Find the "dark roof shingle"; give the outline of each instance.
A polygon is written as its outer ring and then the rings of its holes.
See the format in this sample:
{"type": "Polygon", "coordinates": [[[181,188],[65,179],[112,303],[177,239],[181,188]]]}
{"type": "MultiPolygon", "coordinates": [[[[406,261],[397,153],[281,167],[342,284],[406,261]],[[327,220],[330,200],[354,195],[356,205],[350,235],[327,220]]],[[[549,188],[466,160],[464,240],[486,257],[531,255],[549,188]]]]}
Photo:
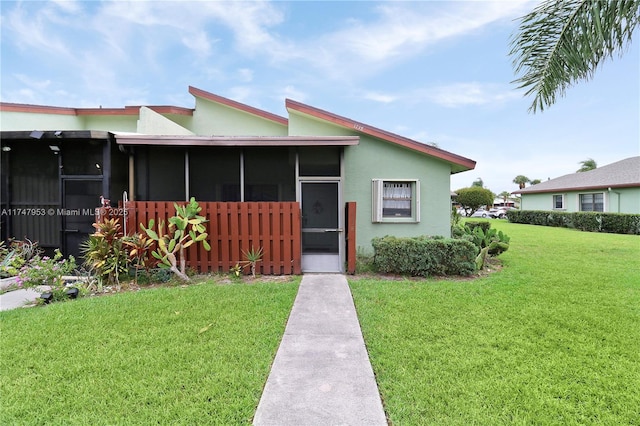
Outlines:
{"type": "Polygon", "coordinates": [[[534,193],[556,192],[567,190],[579,190],[609,188],[640,187],[640,156],[628,158],[620,161],[585,172],[579,172],[566,175],[553,179],[513,192],[521,194],[534,193]]]}

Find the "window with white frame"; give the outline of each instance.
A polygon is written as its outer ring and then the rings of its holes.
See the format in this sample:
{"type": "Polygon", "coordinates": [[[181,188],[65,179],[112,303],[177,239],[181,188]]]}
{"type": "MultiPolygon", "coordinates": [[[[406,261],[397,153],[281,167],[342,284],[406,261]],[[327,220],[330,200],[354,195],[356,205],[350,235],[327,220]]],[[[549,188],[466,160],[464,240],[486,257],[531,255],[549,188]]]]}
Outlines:
{"type": "Polygon", "coordinates": [[[591,193],[589,194],[580,194],[579,198],[580,200],[580,211],[604,212],[604,193],[591,193]]]}
{"type": "Polygon", "coordinates": [[[420,222],[419,205],[419,180],[415,179],[373,179],[372,198],[372,222],[420,222]]]}
{"type": "Polygon", "coordinates": [[[553,209],[557,210],[561,210],[564,209],[564,195],[560,194],[556,195],[553,195],[553,209]]]}

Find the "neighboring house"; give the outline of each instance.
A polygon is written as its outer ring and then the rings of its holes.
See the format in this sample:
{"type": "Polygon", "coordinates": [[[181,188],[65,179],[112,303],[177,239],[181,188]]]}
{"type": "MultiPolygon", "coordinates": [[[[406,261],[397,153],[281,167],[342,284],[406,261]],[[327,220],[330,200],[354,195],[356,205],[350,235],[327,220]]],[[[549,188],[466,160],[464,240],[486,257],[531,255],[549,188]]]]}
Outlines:
{"type": "Polygon", "coordinates": [[[508,198],[507,197],[506,202],[504,198],[497,196],[499,197],[494,198],[493,205],[494,208],[500,207],[504,207],[519,208],[519,199],[515,198],[508,198]]]}
{"type": "Polygon", "coordinates": [[[61,247],[66,254],[78,254],[78,246],[91,230],[92,216],[85,213],[98,206],[101,194],[116,204],[127,190],[129,200],[160,201],[183,201],[195,196],[198,201],[225,202],[298,202],[301,209],[301,265],[304,272],[343,272],[345,257],[345,204],[353,201],[357,206],[355,224],[356,246],[371,252],[371,239],[377,236],[450,235],[450,175],[475,168],[473,160],[298,102],[286,100],[288,119],[190,86],[189,93],[195,97],[195,108],[160,106],[113,108],[70,108],[0,103],[2,159],[1,179],[2,237],[32,238],[46,248],[61,247]]]}
{"type": "Polygon", "coordinates": [[[587,211],[640,214],[640,156],[629,158],[585,172],[579,172],[546,181],[514,192],[521,195],[521,210],[552,210],[572,212],[587,211]]]}

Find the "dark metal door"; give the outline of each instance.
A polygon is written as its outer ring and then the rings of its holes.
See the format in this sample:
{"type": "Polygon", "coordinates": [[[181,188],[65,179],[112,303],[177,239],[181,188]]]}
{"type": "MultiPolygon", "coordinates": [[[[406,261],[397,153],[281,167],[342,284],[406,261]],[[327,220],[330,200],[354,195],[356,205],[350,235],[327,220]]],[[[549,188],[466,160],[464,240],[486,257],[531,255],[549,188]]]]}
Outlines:
{"type": "Polygon", "coordinates": [[[342,233],[339,204],[339,181],[303,181],[301,185],[302,225],[302,266],[304,272],[341,272],[341,243],[342,233]]]}
{"type": "Polygon", "coordinates": [[[62,180],[63,190],[63,207],[57,211],[62,218],[62,230],[63,254],[66,256],[72,255],[80,261],[81,252],[80,249],[82,242],[88,239],[89,234],[94,232],[93,224],[95,220],[95,209],[99,206],[101,193],[103,189],[102,184],[102,178],[65,178],[62,180]]]}

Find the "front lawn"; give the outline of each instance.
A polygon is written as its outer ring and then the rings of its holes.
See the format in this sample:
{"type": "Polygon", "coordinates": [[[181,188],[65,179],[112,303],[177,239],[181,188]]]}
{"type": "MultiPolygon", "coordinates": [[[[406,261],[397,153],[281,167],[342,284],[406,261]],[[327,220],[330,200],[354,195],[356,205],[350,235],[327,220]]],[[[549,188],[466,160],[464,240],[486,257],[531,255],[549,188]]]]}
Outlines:
{"type": "Polygon", "coordinates": [[[640,236],[603,234],[492,221],[492,225],[511,236],[510,250],[500,256],[504,264],[502,271],[477,280],[393,281],[355,279],[350,282],[363,332],[388,416],[396,425],[544,424],[640,424],[640,236]]]}
{"type": "Polygon", "coordinates": [[[257,406],[297,291],[299,279],[283,283],[218,285],[211,283],[181,287],[165,288],[57,303],[44,307],[1,312],[0,385],[0,425],[26,424],[97,425],[132,424],[249,424],[257,406]]]}

